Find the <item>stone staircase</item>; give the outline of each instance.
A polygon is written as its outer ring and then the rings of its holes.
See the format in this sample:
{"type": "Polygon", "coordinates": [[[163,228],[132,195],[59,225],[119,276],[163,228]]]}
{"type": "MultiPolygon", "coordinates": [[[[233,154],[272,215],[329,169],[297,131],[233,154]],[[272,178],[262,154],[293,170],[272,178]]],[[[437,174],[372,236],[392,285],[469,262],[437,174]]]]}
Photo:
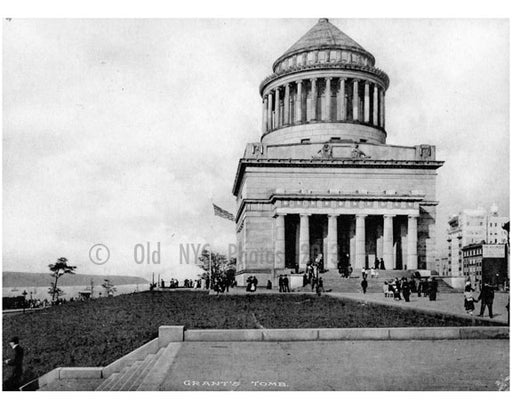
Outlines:
{"type": "Polygon", "coordinates": [[[118,372],[114,373],[107,378],[97,387],[96,391],[133,391],[158,390],[158,386],[163,382],[165,375],[170,367],[179,348],[180,344],[171,342],[168,346],[160,348],[156,354],[149,354],[142,360],[135,361],[129,365],[126,366],[118,372]]]}
{"type": "MultiPolygon", "coordinates": [[[[324,289],[327,291],[346,293],[357,293],[362,292],[361,287],[361,277],[353,275],[349,278],[342,278],[337,271],[328,271],[321,275],[324,283],[324,289]]],[[[379,270],[379,276],[377,277],[371,278],[368,271],[368,282],[367,293],[382,293],[384,282],[392,280],[396,277],[400,278],[405,277],[410,278],[414,271],[404,270],[379,270]]],[[[437,277],[438,289],[438,293],[454,293],[459,292],[451,287],[441,279],[437,277]]],[[[301,292],[310,292],[312,287],[308,286],[297,290],[301,292]]]]}

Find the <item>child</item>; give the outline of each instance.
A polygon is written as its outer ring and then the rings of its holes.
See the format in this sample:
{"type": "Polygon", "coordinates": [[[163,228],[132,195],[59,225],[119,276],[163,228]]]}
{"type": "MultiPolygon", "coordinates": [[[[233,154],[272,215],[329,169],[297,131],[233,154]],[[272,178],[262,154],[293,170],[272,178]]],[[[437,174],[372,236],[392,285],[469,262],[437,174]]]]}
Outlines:
{"type": "Polygon", "coordinates": [[[383,292],[385,296],[386,299],[388,296],[389,291],[388,290],[388,284],[386,280],[383,285],[383,292]]]}
{"type": "Polygon", "coordinates": [[[472,288],[470,283],[466,283],[465,289],[464,292],[464,307],[467,313],[473,316],[473,312],[475,308],[474,305],[475,299],[474,301],[473,292],[473,288],[472,288]]]}

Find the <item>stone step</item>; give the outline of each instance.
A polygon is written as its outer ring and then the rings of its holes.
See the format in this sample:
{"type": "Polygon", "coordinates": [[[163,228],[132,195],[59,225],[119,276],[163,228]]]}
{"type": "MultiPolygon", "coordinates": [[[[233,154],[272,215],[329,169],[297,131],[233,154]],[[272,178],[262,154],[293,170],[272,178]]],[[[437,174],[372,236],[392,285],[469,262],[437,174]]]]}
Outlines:
{"type": "MultiPolygon", "coordinates": [[[[362,279],[358,277],[343,278],[340,276],[328,272],[320,276],[323,278],[324,288],[327,291],[347,293],[362,293],[361,283],[362,279]]],[[[380,276],[376,278],[372,278],[368,277],[367,281],[368,281],[367,293],[382,293],[384,283],[396,277],[400,278],[401,276],[397,274],[397,271],[389,271],[389,277],[384,277],[380,276]]],[[[459,292],[451,287],[441,279],[437,279],[439,293],[454,293],[459,292]]],[[[311,292],[311,285],[297,289],[298,292],[311,292]]],[[[415,281],[418,285],[418,280],[415,281]]]]}
{"type": "Polygon", "coordinates": [[[128,369],[128,367],[124,368],[119,372],[115,373],[114,373],[107,378],[100,384],[96,390],[97,391],[104,391],[109,390],[112,384],[116,382],[118,378],[124,374],[128,369]]]}
{"type": "Polygon", "coordinates": [[[111,385],[109,389],[106,390],[110,391],[119,391],[125,383],[126,384],[134,375],[134,371],[135,373],[140,365],[141,365],[142,361],[136,361],[130,366],[129,366],[122,376],[121,376],[113,383],[111,385]]]}
{"type": "Polygon", "coordinates": [[[140,373],[142,365],[145,363],[145,360],[140,360],[142,361],[137,361],[133,363],[129,370],[129,375],[123,383],[119,385],[114,389],[117,391],[124,391],[128,390],[134,380],[140,373]]]}
{"type": "Polygon", "coordinates": [[[121,391],[126,391],[133,387],[139,377],[144,370],[152,361],[155,355],[151,354],[144,358],[137,367],[133,367],[129,370],[133,374],[125,383],[125,384],[121,386],[116,390],[121,391]]]}
{"type": "Polygon", "coordinates": [[[163,348],[163,351],[156,361],[153,367],[144,378],[137,389],[137,391],[158,391],[159,386],[165,381],[165,377],[171,366],[182,344],[181,342],[171,342],[167,347],[163,348]]]}
{"type": "Polygon", "coordinates": [[[147,363],[142,366],[139,371],[138,375],[134,378],[132,383],[127,390],[134,391],[139,387],[143,380],[147,375],[154,367],[157,361],[164,350],[164,348],[160,348],[158,352],[149,356],[150,357],[147,363]]]}

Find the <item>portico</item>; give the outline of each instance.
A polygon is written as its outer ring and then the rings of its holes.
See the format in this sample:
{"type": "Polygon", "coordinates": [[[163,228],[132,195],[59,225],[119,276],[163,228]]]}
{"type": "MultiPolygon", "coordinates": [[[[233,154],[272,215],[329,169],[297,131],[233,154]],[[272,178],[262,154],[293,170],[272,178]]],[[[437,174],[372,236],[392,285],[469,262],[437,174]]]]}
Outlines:
{"type": "Polygon", "coordinates": [[[372,267],[377,259],[383,258],[386,268],[413,269],[418,268],[417,253],[417,220],[419,216],[418,198],[406,200],[387,201],[383,200],[368,201],[335,199],[322,201],[302,199],[278,201],[274,214],[275,226],[275,269],[294,268],[296,263],[302,271],[308,262],[313,261],[318,254],[323,254],[325,267],[330,270],[350,265],[356,269],[372,267]],[[404,231],[406,245],[403,246],[402,231],[404,231]],[[351,246],[352,241],[355,245],[351,246]]]}

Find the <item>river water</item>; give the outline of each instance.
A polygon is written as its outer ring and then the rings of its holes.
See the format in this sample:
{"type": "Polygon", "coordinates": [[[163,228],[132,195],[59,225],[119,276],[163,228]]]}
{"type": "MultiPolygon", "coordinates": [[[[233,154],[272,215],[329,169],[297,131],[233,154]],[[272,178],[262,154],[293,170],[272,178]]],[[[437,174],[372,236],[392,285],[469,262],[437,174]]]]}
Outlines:
{"type": "MultiPolygon", "coordinates": [[[[26,299],[29,300],[30,298],[42,300],[46,298],[49,302],[52,298],[48,293],[49,286],[43,287],[29,287],[26,286],[22,287],[2,287],[2,297],[11,297],[22,296],[24,291],[26,291],[26,299]]],[[[149,290],[149,283],[144,284],[136,284],[116,285],[114,295],[117,295],[149,290]]],[[[80,291],[90,290],[90,287],[83,286],[59,286],[65,293],[60,297],[67,300],[71,298],[77,298],[80,291]]],[[[99,285],[94,287],[93,292],[93,296],[94,298],[106,296],[106,290],[101,286],[99,285]]]]}

